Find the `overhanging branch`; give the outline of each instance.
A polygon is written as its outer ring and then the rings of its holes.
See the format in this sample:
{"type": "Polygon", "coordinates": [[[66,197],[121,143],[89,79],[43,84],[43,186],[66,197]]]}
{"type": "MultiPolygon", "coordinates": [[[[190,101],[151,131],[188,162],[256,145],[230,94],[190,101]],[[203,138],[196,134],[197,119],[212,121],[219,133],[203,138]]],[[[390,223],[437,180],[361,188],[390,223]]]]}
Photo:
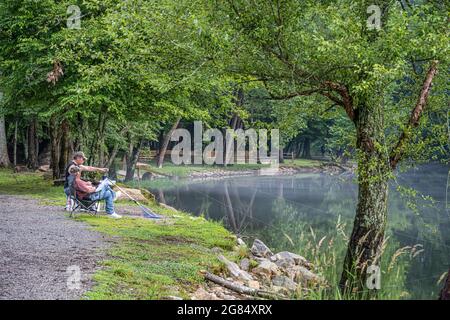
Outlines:
{"type": "Polygon", "coordinates": [[[273,95],[273,94],[269,92],[270,97],[267,99],[272,100],[287,100],[295,97],[302,96],[307,96],[322,91],[319,89],[311,89],[309,90],[299,91],[290,93],[285,95],[279,96],[273,95]]]}
{"type": "Polygon", "coordinates": [[[339,99],[334,100],[330,97],[331,95],[327,97],[344,107],[345,110],[349,118],[354,122],[355,120],[355,111],[353,107],[353,100],[349,92],[348,88],[344,85],[337,83],[329,81],[325,81],[324,84],[326,86],[332,90],[338,93],[342,98],[342,100],[337,100],[339,99]]]}
{"type": "Polygon", "coordinates": [[[390,155],[390,165],[392,169],[395,169],[398,163],[401,159],[405,151],[407,145],[411,137],[411,132],[413,128],[419,125],[419,121],[422,114],[426,105],[429,93],[431,89],[432,81],[437,72],[438,61],[432,61],[431,65],[428,71],[423,84],[422,88],[415,106],[412,111],[408,121],[396,145],[393,149],[390,155]]]}

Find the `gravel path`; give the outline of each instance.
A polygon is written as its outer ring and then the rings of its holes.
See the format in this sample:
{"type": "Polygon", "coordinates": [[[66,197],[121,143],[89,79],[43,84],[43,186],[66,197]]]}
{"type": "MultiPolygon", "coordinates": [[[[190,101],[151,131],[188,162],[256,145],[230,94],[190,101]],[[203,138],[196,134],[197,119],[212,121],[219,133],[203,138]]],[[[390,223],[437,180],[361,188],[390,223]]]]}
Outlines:
{"type": "Polygon", "coordinates": [[[88,225],[68,218],[60,207],[38,205],[38,200],[32,200],[16,196],[0,195],[0,299],[79,299],[92,284],[91,276],[95,270],[99,268],[98,262],[105,257],[104,252],[111,240],[103,235],[88,229],[88,225]],[[80,271],[80,281],[76,281],[78,270],[80,271]]]}

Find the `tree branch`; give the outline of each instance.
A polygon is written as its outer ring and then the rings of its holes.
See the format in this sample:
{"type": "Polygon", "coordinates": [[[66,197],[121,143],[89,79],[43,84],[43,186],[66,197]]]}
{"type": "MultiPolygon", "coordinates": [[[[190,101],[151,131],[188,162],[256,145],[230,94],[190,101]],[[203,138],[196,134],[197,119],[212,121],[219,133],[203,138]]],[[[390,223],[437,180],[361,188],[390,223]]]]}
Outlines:
{"type": "Polygon", "coordinates": [[[271,93],[268,91],[270,98],[266,98],[270,100],[286,100],[299,96],[307,96],[321,91],[321,89],[309,89],[311,90],[306,90],[302,91],[294,92],[281,96],[276,96],[271,93]]]}
{"type": "Polygon", "coordinates": [[[342,98],[342,101],[338,100],[334,100],[329,97],[331,100],[343,106],[348,116],[354,123],[355,119],[355,111],[353,107],[353,100],[349,93],[348,88],[344,85],[337,83],[329,81],[324,81],[324,85],[340,94],[342,98]]]}
{"type": "Polygon", "coordinates": [[[413,128],[418,126],[421,115],[422,115],[427,102],[428,97],[431,87],[433,79],[437,72],[438,61],[432,61],[431,65],[428,71],[425,79],[419,96],[415,106],[411,113],[410,117],[396,145],[392,151],[390,155],[390,165],[392,169],[395,169],[398,163],[402,157],[405,151],[407,144],[411,137],[411,132],[413,128]]]}

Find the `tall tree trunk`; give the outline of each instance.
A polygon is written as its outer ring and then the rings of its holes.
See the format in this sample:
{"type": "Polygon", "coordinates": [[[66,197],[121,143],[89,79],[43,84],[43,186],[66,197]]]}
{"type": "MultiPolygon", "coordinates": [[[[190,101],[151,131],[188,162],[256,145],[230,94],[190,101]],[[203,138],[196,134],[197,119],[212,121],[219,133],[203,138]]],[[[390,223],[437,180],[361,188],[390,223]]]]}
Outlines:
{"type": "Polygon", "coordinates": [[[103,146],[105,129],[106,127],[106,109],[103,108],[100,113],[98,120],[97,129],[95,133],[95,136],[91,144],[90,151],[89,159],[89,163],[92,165],[102,166],[102,154],[101,156],[103,146]]]}
{"type": "Polygon", "coordinates": [[[440,294],[439,300],[450,300],[450,268],[447,274],[447,276],[444,283],[444,286],[441,291],[440,294]]]}
{"type": "Polygon", "coordinates": [[[28,163],[29,156],[28,145],[28,129],[27,127],[24,131],[23,141],[22,145],[23,143],[24,154],[25,162],[28,163]]]}
{"type": "Polygon", "coordinates": [[[84,121],[82,116],[79,113],[77,116],[77,120],[76,131],[74,130],[72,131],[74,135],[73,148],[73,152],[81,151],[83,148],[85,140],[85,132],[87,132],[86,125],[85,121],[84,121]]]}
{"type": "Polygon", "coordinates": [[[117,155],[119,148],[119,143],[115,143],[115,144],[110,154],[108,161],[106,165],[106,167],[111,169],[114,163],[114,161],[117,155]]]}
{"type": "Polygon", "coordinates": [[[30,169],[35,170],[38,166],[38,158],[36,145],[37,127],[37,119],[35,116],[30,122],[28,129],[28,137],[27,141],[28,143],[28,158],[27,167],[30,169]]]}
{"type": "Polygon", "coordinates": [[[136,147],[134,144],[131,149],[127,154],[126,165],[126,171],[125,182],[133,180],[137,161],[138,161],[139,155],[141,149],[143,144],[143,140],[141,140],[136,147]]]}
{"type": "Polygon", "coordinates": [[[297,144],[296,154],[296,158],[300,158],[301,156],[301,155],[303,148],[303,142],[301,141],[300,140],[297,144]]]}
{"type": "Polygon", "coordinates": [[[280,165],[282,163],[284,163],[284,157],[283,150],[284,152],[283,148],[280,148],[279,151],[279,161],[280,165]]]}
{"type": "Polygon", "coordinates": [[[61,137],[60,146],[59,167],[59,172],[62,173],[65,171],[65,168],[70,158],[70,137],[69,124],[67,120],[63,120],[61,124],[61,137]]]}
{"type": "Polygon", "coordinates": [[[311,141],[309,137],[305,137],[303,145],[303,150],[302,157],[307,159],[311,159],[311,141]]]}
{"type": "Polygon", "coordinates": [[[371,107],[360,106],[356,121],[358,160],[358,201],[352,233],[349,242],[340,284],[342,291],[354,294],[361,295],[367,289],[366,282],[368,276],[367,268],[371,266],[379,267],[386,225],[387,215],[388,183],[388,175],[390,171],[388,155],[383,148],[385,144],[383,126],[383,112],[380,106],[371,107]]]}
{"type": "Polygon", "coordinates": [[[10,162],[8,154],[7,145],[6,132],[5,123],[5,119],[3,115],[0,118],[0,167],[8,167],[10,166],[10,162]]]}
{"type": "Polygon", "coordinates": [[[13,167],[15,168],[17,165],[17,148],[18,130],[18,121],[16,118],[15,125],[14,133],[13,150],[13,167]]]}
{"type": "Polygon", "coordinates": [[[160,147],[159,152],[157,159],[157,166],[158,168],[162,168],[162,167],[164,160],[165,155],[170,141],[170,139],[173,133],[177,128],[181,120],[180,116],[179,118],[176,119],[176,120],[169,131],[164,137],[162,143],[160,147]]]}
{"type": "Polygon", "coordinates": [[[60,129],[59,123],[57,121],[54,115],[50,120],[50,128],[49,132],[50,132],[51,153],[50,166],[53,172],[53,179],[60,179],[61,175],[59,163],[60,155],[60,142],[61,138],[60,129]]]}
{"type": "MultiPolygon", "coordinates": [[[[117,141],[114,145],[112,150],[109,156],[108,163],[107,161],[106,167],[112,169],[112,167],[114,163],[114,161],[118,153],[119,149],[119,144],[117,141]]],[[[123,136],[127,134],[129,129],[129,126],[125,126],[120,132],[120,135],[123,136]]]]}

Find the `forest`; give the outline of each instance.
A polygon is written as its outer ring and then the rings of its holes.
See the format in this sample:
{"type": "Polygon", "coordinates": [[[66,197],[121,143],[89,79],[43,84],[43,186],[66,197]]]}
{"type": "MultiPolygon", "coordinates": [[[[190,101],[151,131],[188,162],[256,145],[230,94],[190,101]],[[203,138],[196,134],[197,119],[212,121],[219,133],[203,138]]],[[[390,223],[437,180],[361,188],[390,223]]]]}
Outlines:
{"type": "Polygon", "coordinates": [[[170,164],[171,136],[176,129],[194,130],[194,121],[202,121],[204,129],[217,128],[225,133],[226,129],[280,129],[280,163],[295,159],[321,159],[340,166],[355,165],[357,190],[354,217],[338,286],[342,292],[364,292],[369,267],[380,262],[389,216],[388,211],[389,185],[402,170],[432,162],[448,165],[450,152],[450,116],[448,82],[449,60],[448,2],[437,0],[360,0],[356,1],[338,0],[228,0],[224,1],[196,0],[0,0],[0,166],[15,170],[33,172],[47,164],[54,180],[63,178],[66,165],[76,151],[84,151],[90,166],[107,167],[112,174],[123,168],[126,182],[134,180],[137,162],[153,155],[151,166],[158,170],[170,164]]]}

